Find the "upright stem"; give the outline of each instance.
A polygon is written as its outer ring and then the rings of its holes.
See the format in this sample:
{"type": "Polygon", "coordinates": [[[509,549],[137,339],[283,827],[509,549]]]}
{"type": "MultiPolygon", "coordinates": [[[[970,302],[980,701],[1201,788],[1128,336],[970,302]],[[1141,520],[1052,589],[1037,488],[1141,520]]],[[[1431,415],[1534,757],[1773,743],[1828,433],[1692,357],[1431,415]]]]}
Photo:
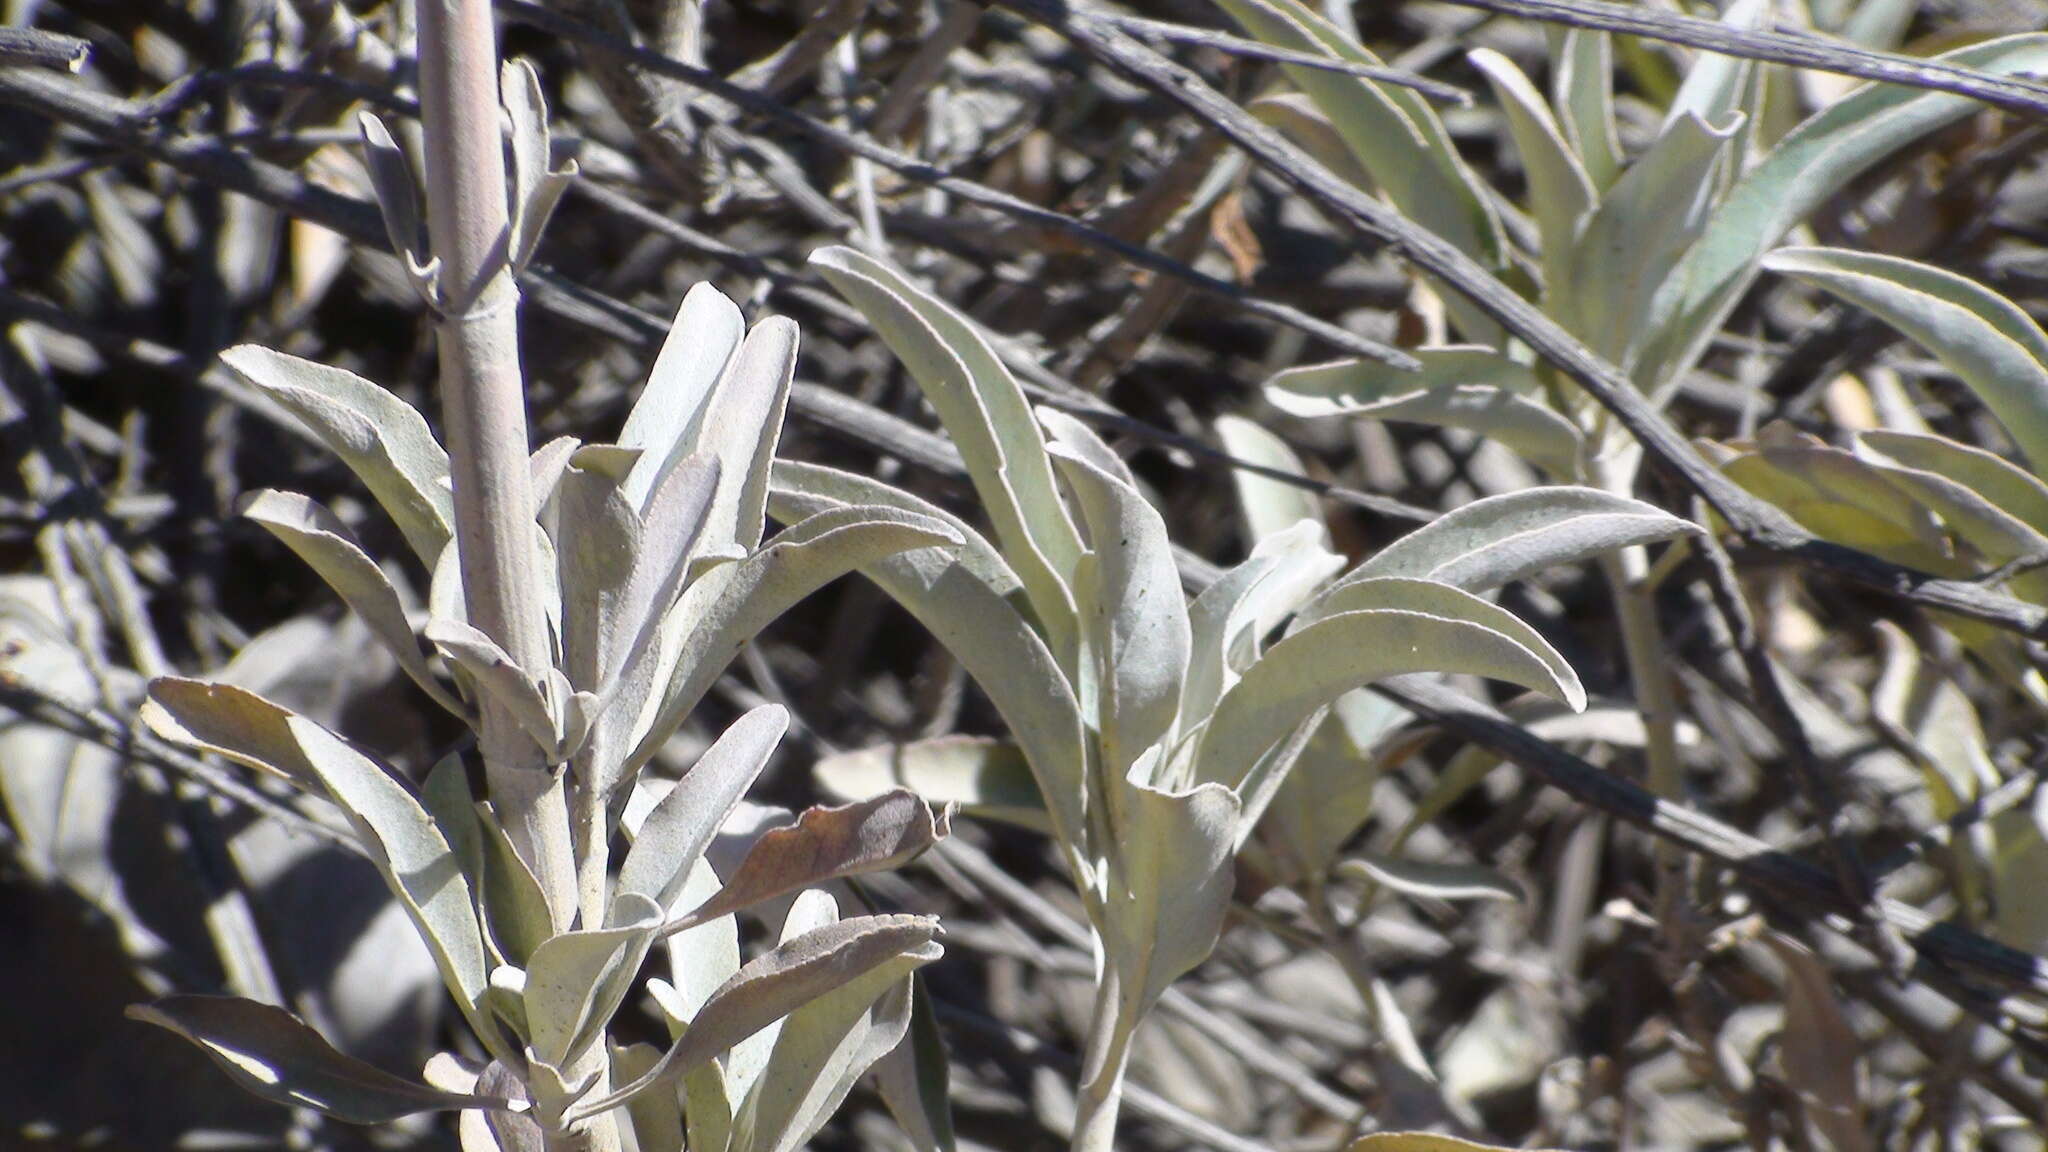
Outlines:
{"type": "MultiPolygon", "coordinates": [[[[428,231],[434,256],[439,261],[438,352],[462,581],[469,622],[491,638],[529,675],[539,675],[551,664],[538,579],[532,570],[534,518],[528,469],[528,438],[517,333],[518,291],[509,266],[509,215],[499,112],[497,55],[490,0],[422,0],[418,45],[428,231]]],[[[562,787],[548,774],[540,750],[505,710],[484,703],[480,741],[491,797],[516,848],[539,878],[562,927],[575,903],[575,872],[562,787]]]]}
{"type": "Polygon", "coordinates": [[[1098,985],[1080,1082],[1072,1144],[1072,1152],[1113,1152],[1124,1081],[1136,1021],[1123,1019],[1116,975],[1113,966],[1107,964],[1098,985]]]}

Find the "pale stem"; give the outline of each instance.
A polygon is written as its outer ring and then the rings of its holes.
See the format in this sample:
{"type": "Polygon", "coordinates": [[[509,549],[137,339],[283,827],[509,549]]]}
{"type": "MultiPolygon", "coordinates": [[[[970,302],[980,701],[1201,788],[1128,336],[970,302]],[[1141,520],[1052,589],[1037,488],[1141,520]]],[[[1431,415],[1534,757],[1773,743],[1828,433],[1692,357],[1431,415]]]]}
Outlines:
{"type": "Polygon", "coordinates": [[[1113,1152],[1126,1069],[1137,1021],[1122,1019],[1121,999],[1113,966],[1105,964],[1103,976],[1098,982],[1088,1038],[1088,1046],[1078,1090],[1072,1152],[1113,1152]]]}

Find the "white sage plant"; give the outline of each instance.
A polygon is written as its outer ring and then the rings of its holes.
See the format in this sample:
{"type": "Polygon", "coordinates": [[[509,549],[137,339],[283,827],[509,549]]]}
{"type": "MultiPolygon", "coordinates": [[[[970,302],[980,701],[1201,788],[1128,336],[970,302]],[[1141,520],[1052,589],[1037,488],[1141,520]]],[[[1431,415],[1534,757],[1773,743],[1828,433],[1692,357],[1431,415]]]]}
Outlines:
{"type": "Polygon", "coordinates": [[[1190,602],[1163,522],[1122,460],[1082,422],[1056,411],[1033,408],[973,323],[884,264],[845,247],[816,252],[812,264],[864,315],[908,369],[960,449],[994,536],[879,481],[795,461],[776,463],[770,514],[789,521],[868,504],[947,520],[961,546],[903,552],[865,564],[862,570],[925,624],[988,694],[1015,743],[951,738],[860,752],[820,766],[832,786],[861,793],[901,782],[977,811],[1037,818],[1059,844],[1098,946],[1093,1007],[1072,1143],[1081,1152],[1111,1149],[1132,1034],[1170,983],[1202,961],[1217,944],[1233,885],[1233,865],[1331,701],[1382,678],[1447,671],[1502,679],[1581,708],[1585,695],[1572,669],[1531,626],[1489,601],[1392,560],[1344,572],[1312,519],[1272,535],[1190,602]]]}
{"type": "MultiPolygon", "coordinates": [[[[853,568],[908,549],[953,549],[963,538],[942,518],[888,505],[837,505],[765,539],[764,502],[797,354],[797,326],[774,317],[747,328],[737,307],[706,284],[685,298],[645,387],[613,444],[560,439],[517,457],[522,510],[494,536],[470,533],[460,497],[479,472],[442,448],[421,413],[355,374],[250,345],[223,354],[248,387],[290,414],[349,466],[391,519],[432,583],[427,610],[418,614],[336,514],[301,494],[252,492],[242,510],[306,561],[388,649],[425,695],[476,729],[478,757],[452,751],[417,782],[323,727],[241,688],[169,676],[152,682],[141,718],[163,738],[246,765],[337,808],[419,932],[485,1059],[435,1058],[425,1084],[347,1058],[284,1008],[228,997],[174,995],[130,1011],[190,1038],[256,1095],[357,1123],[379,1123],[421,1111],[460,1110],[464,1152],[641,1148],[725,1152],[787,1152],[818,1130],[858,1076],[903,1039],[911,1010],[910,972],[940,955],[935,919],[911,915],[845,915],[821,883],[899,864],[945,835],[947,817],[905,790],[791,817],[748,813],[749,835],[721,875],[704,859],[788,727],[786,711],[770,704],[743,715],[672,785],[645,769],[745,641],[804,595],[853,568]],[[502,592],[468,578],[480,569],[532,587],[540,613],[540,659],[516,657],[477,614],[481,595],[502,592]],[[612,1017],[643,986],[673,1034],[669,1048],[614,1042],[612,1017]],[[775,945],[742,964],[735,913],[793,896],[775,945]],[[656,943],[669,952],[669,978],[639,979],[656,943]],[[621,831],[631,846],[614,867],[610,846],[621,831]],[[485,547],[506,550],[487,564],[464,563],[485,547]]],[[[502,78],[514,160],[509,249],[486,277],[510,286],[570,172],[550,166],[546,112],[532,70],[512,64],[502,78]]],[[[420,256],[410,166],[382,125],[366,117],[363,131],[391,235],[429,306],[450,324],[450,261],[420,256]]]]}

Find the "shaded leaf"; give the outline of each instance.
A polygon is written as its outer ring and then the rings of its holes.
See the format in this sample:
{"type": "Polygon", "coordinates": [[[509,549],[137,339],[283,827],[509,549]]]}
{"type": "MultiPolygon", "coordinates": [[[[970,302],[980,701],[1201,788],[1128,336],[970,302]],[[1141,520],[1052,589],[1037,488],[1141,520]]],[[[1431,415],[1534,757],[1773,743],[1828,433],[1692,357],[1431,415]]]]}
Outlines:
{"type": "Polygon", "coordinates": [[[916,1152],[953,1152],[956,1144],[950,1101],[950,1062],[923,974],[911,974],[911,1012],[908,1031],[901,1043],[874,1065],[876,1089],[916,1152]]]}
{"type": "Polygon", "coordinates": [[[152,680],[138,718],[156,735],[175,744],[218,755],[237,763],[287,779],[307,790],[324,795],[324,790],[287,724],[293,713],[254,693],[234,686],[177,677],[160,677],[152,680]]]}
{"type": "Polygon", "coordinates": [[[1117,989],[1126,1006],[1121,1018],[1132,1027],[1173,981],[1200,963],[1215,948],[1234,883],[1232,866],[1240,815],[1239,799],[1225,786],[1206,782],[1187,792],[1170,792],[1117,779],[1110,784],[1123,790],[1127,820],[1120,829],[1121,889],[1108,894],[1106,949],[1109,959],[1122,973],[1117,989]]]}
{"type": "Polygon", "coordinates": [[[814,769],[817,780],[830,792],[844,799],[865,800],[896,788],[908,789],[934,805],[957,805],[963,815],[1014,824],[1042,832],[1051,831],[1043,801],[1024,755],[1015,744],[986,738],[954,735],[901,744],[888,744],[821,757],[814,769]]]}
{"type": "Polygon", "coordinates": [[[1467,59],[1487,80],[1505,120],[1526,173],[1532,213],[1538,227],[1547,296],[1570,290],[1567,280],[1570,255],[1576,245],[1579,227],[1598,201],[1598,191],[1539,92],[1511,60],[1490,48],[1468,52],[1467,59]]]}
{"type": "MultiPolygon", "coordinates": [[[[1235,468],[1232,472],[1240,512],[1247,526],[1247,542],[1255,546],[1269,537],[1293,528],[1299,521],[1308,520],[1320,526],[1325,523],[1319,494],[1300,486],[1285,483],[1244,468],[1235,468]]],[[[1237,459],[1293,475],[1306,474],[1302,462],[1284,441],[1253,421],[1227,415],[1216,419],[1215,428],[1224,450],[1237,459]]]]}
{"type": "Polygon", "coordinates": [[[337,1051],[318,1033],[281,1008],[237,997],[175,995],[126,1008],[127,1017],[167,1028],[199,1046],[246,1090],[267,1100],[293,1107],[306,1107],[354,1124],[379,1124],[425,1111],[515,1107],[508,1099],[438,1090],[391,1074],[337,1051]]]}
{"type": "Polygon", "coordinates": [[[662,918],[663,908],[647,896],[634,892],[621,892],[607,917],[610,927],[559,933],[542,942],[533,952],[527,970],[524,998],[531,1048],[538,1058],[557,1067],[566,1066],[600,1035],[630,987],[662,918]]]}
{"type": "Polygon", "coordinates": [[[1450,901],[1471,900],[1500,900],[1518,902],[1525,898],[1521,886],[1492,869],[1478,865],[1439,863],[1368,853],[1364,853],[1336,865],[1338,874],[1379,884],[1405,895],[1450,901]]]}

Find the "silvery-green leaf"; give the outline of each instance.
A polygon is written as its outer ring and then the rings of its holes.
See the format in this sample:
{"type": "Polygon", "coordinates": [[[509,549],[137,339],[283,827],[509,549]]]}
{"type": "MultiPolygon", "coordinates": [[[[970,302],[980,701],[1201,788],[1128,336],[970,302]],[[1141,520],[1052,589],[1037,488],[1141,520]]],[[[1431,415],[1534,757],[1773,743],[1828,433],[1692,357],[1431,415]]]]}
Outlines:
{"type": "Polygon", "coordinates": [[[481,693],[508,711],[548,757],[550,764],[562,760],[556,717],[543,693],[543,688],[487,635],[461,621],[436,617],[429,620],[422,634],[445,658],[462,669],[481,693]]]}
{"type": "Polygon", "coordinates": [[[898,977],[939,957],[943,951],[933,940],[939,926],[933,918],[902,915],[886,915],[846,919],[789,940],[745,965],[707,1001],[683,1036],[648,1073],[598,1099],[578,1104],[564,1118],[572,1123],[602,1113],[713,1058],[797,1008],[878,968],[894,969],[898,977]]]}
{"type": "Polygon", "coordinates": [[[694,865],[735,806],[758,777],[789,725],[788,711],[779,705],[769,704],[752,709],[729,726],[646,817],[620,870],[618,892],[646,895],[665,908],[675,901],[694,865]]]}
{"type": "Polygon", "coordinates": [[[1073,612],[1067,581],[1081,550],[1078,534],[1059,497],[1040,428],[1020,388],[977,330],[954,310],[872,258],[846,248],[826,248],[812,254],[812,264],[867,317],[914,378],[958,447],[1011,568],[1017,571],[1057,654],[1071,651],[1074,633],[1073,612]]]}
{"type": "Polygon", "coordinates": [[[1776,251],[1763,260],[1763,266],[1817,287],[1873,313],[1927,349],[1975,391],[2037,471],[2048,467],[2048,336],[2028,314],[1998,293],[1953,272],[1897,257],[1839,249],[1797,248],[1776,251]]]}
{"type": "Polygon", "coordinates": [[[1410,373],[1362,360],[1290,369],[1275,375],[1264,389],[1268,401],[1285,413],[1308,418],[1348,415],[1461,428],[1496,440],[1554,475],[1571,478],[1581,472],[1582,437],[1576,425],[1543,402],[1533,370],[1489,348],[1458,346],[1414,350],[1422,369],[1410,373]]]}
{"type": "Polygon", "coordinates": [[[1137,1021],[1173,981],[1208,957],[1218,939],[1234,882],[1232,865],[1241,808],[1229,788],[1209,782],[1186,792],[1170,792],[1118,779],[1110,785],[1123,789],[1127,825],[1120,829],[1122,890],[1109,893],[1105,944],[1109,962],[1118,966],[1125,1021],[1137,1021]]]}
{"type": "Polygon", "coordinates": [[[1486,78],[1505,119],[1527,177],[1530,204],[1538,229],[1546,293],[1553,295],[1564,289],[1569,255],[1577,241],[1579,227],[1598,200],[1599,193],[1553,116],[1543,97],[1510,59],[1491,49],[1479,49],[1467,54],[1468,59],[1486,78]]]}
{"type": "Polygon", "coordinates": [[[1260,539],[1248,557],[1204,590],[1190,606],[1191,654],[1179,708],[1186,726],[1207,715],[1221,695],[1236,679],[1238,671],[1257,657],[1264,637],[1341,567],[1344,559],[1325,548],[1326,532],[1319,523],[1297,521],[1293,527],[1260,539]]]}
{"type": "Polygon", "coordinates": [[[1337,874],[1377,883],[1405,895],[1450,901],[1471,900],[1500,900],[1518,902],[1525,898],[1521,887],[1492,869],[1477,865],[1437,863],[1369,853],[1364,853],[1336,865],[1337,874]]]}
{"type": "MultiPolygon", "coordinates": [[[[1665,125],[1667,129],[1689,114],[1709,123],[1721,122],[1732,114],[1748,112],[1750,79],[1757,68],[1753,60],[1737,55],[1701,51],[1696,55],[1666,113],[1665,125]]],[[[1765,0],[1734,0],[1721,11],[1721,22],[1731,28],[1750,30],[1762,28],[1772,12],[1772,4],[1765,0]]]]}
{"type": "Polygon", "coordinates": [[[916,857],[948,834],[950,809],[937,812],[912,792],[897,790],[874,798],[837,807],[811,807],[794,824],[771,829],[760,836],[716,896],[666,927],[668,932],[703,923],[772,899],[835,879],[893,868],[916,857]]]}
{"type": "Polygon", "coordinates": [[[1044,805],[1026,759],[1015,744],[981,737],[954,735],[901,744],[890,744],[824,756],[813,769],[818,782],[830,793],[849,800],[865,800],[897,788],[907,789],[932,804],[957,805],[963,815],[1014,824],[1041,832],[1051,831],[1044,805]]]}
{"type": "Polygon", "coordinates": [[[529,459],[529,477],[537,518],[546,510],[570,457],[584,445],[576,438],[571,436],[559,436],[542,445],[531,453],[529,459]]]}
{"type": "MultiPolygon", "coordinates": [[[[724,982],[741,967],[737,920],[727,916],[668,936],[663,942],[669,956],[671,976],[669,1003],[663,1004],[664,1013],[672,1013],[676,1024],[687,1024],[724,982]]],[[[667,914],[677,915],[714,897],[722,883],[709,863],[701,857],[692,863],[687,878],[668,905],[667,914]]]]}
{"type": "MultiPolygon", "coordinates": [[[[772,1023],[736,1045],[722,1062],[724,1090],[732,1105],[730,1120],[733,1126],[734,1148],[746,1148],[746,1141],[740,1138],[737,1127],[746,1101],[766,1071],[781,1031],[788,1021],[787,1017],[772,1023]]],[[[777,942],[779,946],[839,922],[841,918],[837,901],[831,893],[822,889],[811,889],[798,894],[785,910],[777,942]]]]}
{"type": "MultiPolygon", "coordinates": [[[[1765,159],[1739,180],[1714,213],[1706,229],[1658,292],[1647,323],[1652,336],[1636,366],[1645,391],[1655,392],[1681,375],[1692,363],[1753,280],[1759,259],[1802,219],[1877,163],[1915,140],[1978,111],[1982,106],[1967,97],[1882,83],[1864,86],[1815,114],[1780,141],[1765,159]]],[[[2001,75],[2048,71],[2048,35],[2028,34],[1979,43],[1935,58],[1943,63],[2001,75]]]]}
{"type": "Polygon", "coordinates": [[[306,764],[354,825],[389,887],[412,918],[471,1025],[487,1042],[497,1034],[481,1009],[488,974],[480,928],[469,888],[453,851],[424,808],[392,772],[315,723],[292,714],[284,722],[302,752],[306,764]]]}
{"type": "Polygon", "coordinates": [[[324,790],[287,725],[292,713],[254,693],[229,685],[176,677],[160,677],[152,680],[138,717],[153,733],[172,743],[221,756],[236,763],[278,776],[312,792],[324,795],[324,790]]]}
{"type": "Polygon", "coordinates": [[[365,163],[393,253],[416,266],[425,235],[421,223],[415,177],[410,163],[381,119],[368,111],[358,113],[358,127],[364,146],[365,163]]]}
{"type": "Polygon", "coordinates": [[[1554,566],[1578,561],[1612,550],[1701,532],[1697,526],[1647,503],[1585,487],[1539,487],[1482,499],[1455,509],[1381,550],[1344,577],[1340,583],[1377,576],[1409,576],[1440,581],[1478,594],[1554,566]]]}
{"type": "Polygon", "coordinates": [[[1546,298],[1564,326],[1605,357],[1627,369],[1643,340],[1653,295],[1708,222],[1713,205],[1716,165],[1736,162],[1730,145],[1743,121],[1738,117],[1719,127],[1688,114],[1675,121],[1646,153],[1610,187],[1586,223],[1570,256],[1561,289],[1546,298]]]}
{"type": "Polygon", "coordinates": [[[715,458],[699,453],[685,459],[664,476],[646,502],[639,543],[614,629],[606,638],[602,686],[597,690],[601,711],[592,734],[588,777],[607,795],[624,779],[619,758],[630,752],[645,705],[657,675],[663,623],[692,572],[722,469],[715,458]]]}
{"type": "Polygon", "coordinates": [[[890,508],[939,521],[961,539],[954,551],[955,559],[988,586],[1002,594],[1019,598],[1020,607],[1029,609],[1022,597],[1022,583],[1001,553],[976,529],[947,510],[877,479],[809,463],[778,459],[774,465],[770,504],[771,516],[780,521],[792,525],[826,510],[845,506],[872,506],[890,508]]]}
{"type": "Polygon", "coordinates": [[[1873,430],[1859,434],[1860,444],[1903,466],[1939,474],[1972,490],[2037,531],[2048,533],[2048,485],[1996,454],[1977,447],[1929,435],[1873,430]]]}
{"type": "Polygon", "coordinates": [[[476,808],[460,753],[452,752],[445,756],[429,771],[420,788],[420,802],[449,845],[474,896],[483,893],[487,874],[482,830],[478,821],[476,808]]]}
{"type": "Polygon", "coordinates": [[[437,681],[406,616],[404,606],[385,574],[357,543],[344,524],[323,506],[302,495],[266,489],[250,494],[241,504],[241,514],[265,527],[320,575],[396,658],[401,668],[434,700],[461,717],[466,711],[437,681]]]}
{"type": "Polygon", "coordinates": [[[1358,749],[1339,720],[1331,719],[1319,724],[1278,786],[1260,823],[1259,838],[1285,870],[1280,880],[1292,884],[1322,873],[1332,856],[1356,833],[1372,812],[1375,788],[1379,775],[1379,758],[1358,749]]]}
{"type": "Polygon", "coordinates": [[[710,452],[720,463],[719,480],[705,535],[706,545],[716,550],[731,544],[750,551],[762,541],[770,465],[780,436],[793,376],[799,338],[798,325],[784,317],[770,317],[753,327],[706,401],[702,414],[691,428],[690,451],[710,452]]]}
{"type": "Polygon", "coordinates": [[[523,968],[539,945],[555,933],[554,914],[541,883],[517,851],[489,803],[477,803],[472,810],[478,828],[486,878],[482,893],[482,910],[490,940],[507,962],[523,968]]]}
{"type": "Polygon", "coordinates": [[[686,1126],[686,1146],[693,1152],[731,1152],[733,1105],[722,1071],[716,1061],[707,1061],[684,1074],[682,1088],[686,1126]]]}
{"type": "Polygon", "coordinates": [[[578,170],[574,160],[557,169],[551,163],[548,112],[537,75],[525,60],[512,60],[501,66],[501,99],[510,120],[510,139],[513,162],[509,219],[512,236],[510,257],[513,273],[524,271],[557,204],[578,170]]]}
{"type": "MultiPolygon", "coordinates": [[[[680,1103],[674,1093],[642,1093],[626,1105],[637,1152],[684,1152],[684,1118],[680,1103]]],[[[610,1082],[623,1083],[636,1079],[651,1069],[661,1056],[661,1049],[651,1044],[636,1043],[624,1046],[613,1046],[610,1050],[610,1082]]]]}
{"type": "Polygon", "coordinates": [[[1438,581],[1408,577],[1369,577],[1346,583],[1317,601],[1316,613],[1320,618],[1346,612],[1386,609],[1414,612],[1478,624],[1506,636],[1529,651],[1549,670],[1551,680],[1562,689],[1561,698],[1575,713],[1585,709],[1586,695],[1573,669],[1539,632],[1509,611],[1460,587],[1438,581]]]}
{"type": "MultiPolygon", "coordinates": [[[[1282,65],[1290,82],[1314,99],[1380,189],[1399,210],[1489,268],[1500,266],[1505,246],[1500,224],[1478,179],[1460,157],[1435,109],[1418,92],[1364,78],[1298,65],[1282,65]]],[[[1380,61],[1299,0],[1218,0],[1218,4],[1254,37],[1271,45],[1366,65],[1380,65],[1380,61]]],[[[1468,339],[1492,344],[1500,329],[1455,293],[1445,293],[1445,302],[1468,339]]]]}
{"type": "Polygon", "coordinates": [[[1282,132],[1288,139],[1354,187],[1370,187],[1373,181],[1348,147],[1343,137],[1315,101],[1304,93],[1282,92],[1256,99],[1246,108],[1257,118],[1282,132]]]}
{"type": "Polygon", "coordinates": [[[1097,580],[1088,601],[1099,606],[1100,616],[1081,621],[1096,668],[1100,710],[1097,728],[1106,768],[1120,776],[1147,747],[1170,735],[1177,713],[1182,679],[1189,656],[1190,638],[1186,602],[1164,521],[1138,491],[1059,444],[1048,450],[1079,505],[1097,580]]]}
{"type": "Polygon", "coordinates": [[[1408,611],[1370,610],[1327,616],[1274,644],[1219,701],[1199,747],[1195,779],[1234,786],[1244,780],[1265,753],[1314,712],[1345,692],[1391,676],[1424,671],[1486,676],[1564,699],[1572,698],[1576,684],[1559,680],[1550,666],[1517,641],[1483,625],[1408,611]]]}
{"type": "Polygon", "coordinates": [[[1610,187],[1622,171],[1622,151],[1617,132],[1612,89],[1613,68],[1611,39],[1605,31],[1569,28],[1559,30],[1553,53],[1552,101],[1560,113],[1562,132],[1572,144],[1596,190],[1610,187]]]}
{"type": "MultiPolygon", "coordinates": [[[[1283,482],[1244,468],[1234,468],[1232,472],[1240,514],[1245,521],[1248,542],[1255,546],[1269,537],[1292,529],[1303,519],[1322,527],[1324,520],[1320,495],[1306,488],[1283,482]]],[[[1226,414],[1215,422],[1216,433],[1225,451],[1238,460],[1297,476],[1306,475],[1302,462],[1284,441],[1253,421],[1226,414]]]]}
{"type": "Polygon", "coordinates": [[[959,539],[944,522],[889,507],[831,507],[784,529],[763,548],[689,586],[663,625],[662,665],[670,670],[651,717],[643,715],[638,743],[622,769],[628,777],[646,763],[691,710],[748,640],[790,607],[830,581],[900,553],[958,545],[959,539]]]}
{"type": "Polygon", "coordinates": [[[935,1018],[935,1010],[923,975],[914,973],[910,979],[911,1011],[908,1031],[901,1043],[874,1065],[875,1087],[915,1152],[954,1152],[956,1144],[950,1101],[950,1060],[935,1018]]]}
{"type": "Polygon", "coordinates": [[[1138,489],[1138,482],[1125,461],[1089,426],[1067,413],[1048,407],[1040,407],[1035,412],[1047,438],[1048,446],[1062,446],[1072,454],[1132,489],[1138,489]]]}
{"type": "Polygon", "coordinates": [[[624,635],[638,623],[632,618],[629,587],[642,546],[642,518],[622,490],[623,479],[633,464],[600,445],[586,445],[573,454],[556,489],[553,530],[563,608],[560,666],[573,686],[583,690],[597,690],[622,654],[624,635]]]}
{"type": "Polygon", "coordinates": [[[610,911],[607,927],[559,933],[538,945],[528,962],[524,999],[529,1028],[529,1042],[536,1056],[548,1063],[563,1067],[599,1037],[630,986],[661,922],[663,908],[652,899],[637,892],[621,892],[610,911]]]}
{"type": "Polygon", "coordinates": [[[359,477],[394,521],[423,563],[432,565],[452,535],[453,503],[447,483],[449,460],[419,412],[385,389],[354,374],[253,345],[240,345],[221,353],[222,360],[247,382],[292,413],[359,477]]]}
{"type": "MultiPolygon", "coordinates": [[[[2008,513],[1972,489],[1936,473],[1889,465],[1872,465],[1882,471],[1893,485],[1940,517],[1946,529],[1986,568],[2048,555],[2048,536],[2008,513]]],[[[2008,583],[2016,595],[2037,603],[2048,597],[2048,572],[2030,569],[2011,576],[2008,583]]]]}
{"type": "Polygon", "coordinates": [[[306,1107],[354,1124],[380,1124],[425,1111],[514,1107],[502,1098],[443,1091],[395,1076],[333,1049],[323,1037],[284,1009],[237,997],[171,995],[148,1004],[129,1005],[126,1016],[171,1030],[197,1045],[245,1089],[268,1100],[293,1107],[306,1107]]]}
{"type": "Polygon", "coordinates": [[[1049,648],[1011,602],[941,551],[927,548],[900,553],[862,565],[862,571],[915,617],[956,657],[992,702],[1029,761],[1059,842],[1078,850],[1085,827],[1083,766],[1088,756],[1079,702],[1049,648]]]}
{"type": "Polygon", "coordinates": [[[643,451],[626,483],[626,491],[637,510],[671,463],[689,453],[690,429],[698,422],[707,400],[745,333],[743,317],[730,300],[708,283],[698,283],[685,295],[644,388],[618,438],[618,444],[643,451]]]}

